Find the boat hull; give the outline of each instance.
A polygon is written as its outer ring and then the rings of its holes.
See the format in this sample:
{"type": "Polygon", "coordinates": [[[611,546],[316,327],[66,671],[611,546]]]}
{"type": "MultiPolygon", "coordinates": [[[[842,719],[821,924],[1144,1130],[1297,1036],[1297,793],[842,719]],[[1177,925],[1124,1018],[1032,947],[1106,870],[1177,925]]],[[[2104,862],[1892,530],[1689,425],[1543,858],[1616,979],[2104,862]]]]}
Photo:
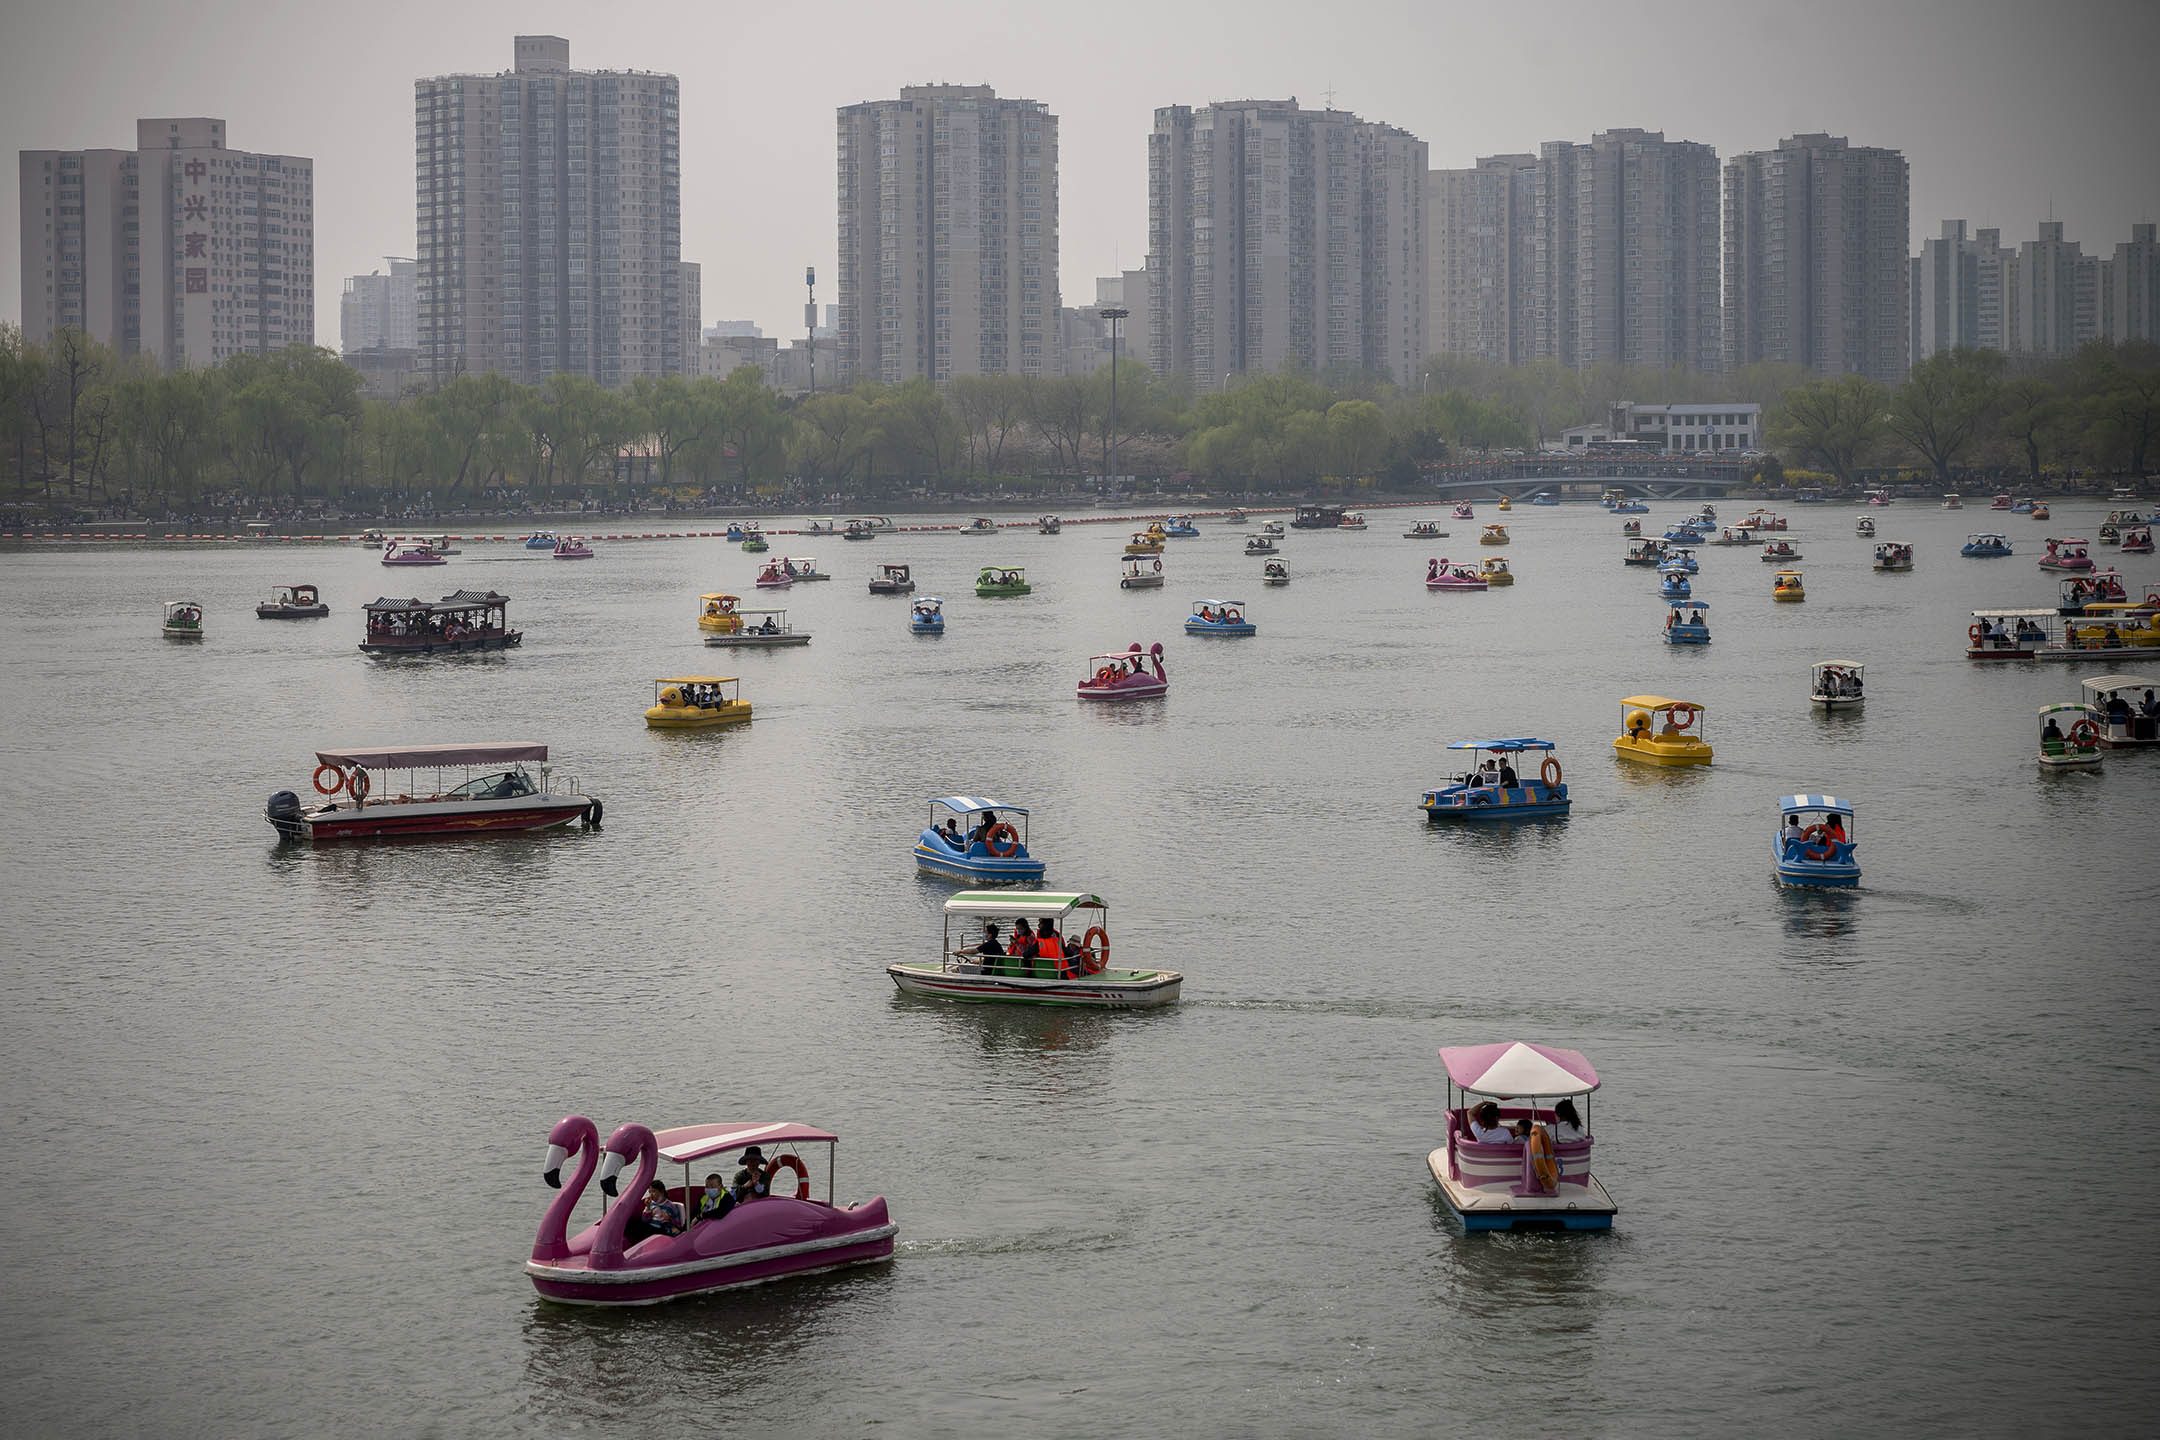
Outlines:
{"type": "Polygon", "coordinates": [[[741,632],[730,634],[705,635],[704,643],[709,646],[729,648],[774,648],[810,644],[811,636],[806,633],[769,635],[741,632]]]}
{"type": "Polygon", "coordinates": [[[919,842],[914,849],[914,855],[919,869],[948,877],[983,883],[1028,883],[1040,881],[1046,873],[1046,862],[1031,857],[955,856],[948,850],[919,842]]]}
{"type": "Polygon", "coordinates": [[[508,632],[504,634],[463,637],[453,640],[408,637],[392,640],[359,642],[359,649],[366,653],[380,655],[423,654],[488,651],[512,648],[521,644],[523,632],[508,632]]]}
{"type": "Polygon", "coordinates": [[[1622,758],[1639,763],[1669,767],[1711,764],[1713,757],[1713,748],[1707,744],[1681,745],[1659,742],[1656,738],[1638,743],[1623,735],[1613,742],[1615,753],[1622,758]]]}
{"type": "Polygon", "coordinates": [[[1080,682],[1075,688],[1078,699],[1100,701],[1134,700],[1158,698],[1167,694],[1167,682],[1150,677],[1143,681],[1130,681],[1105,685],[1099,685],[1091,681],[1080,682]]]}
{"type": "Polygon", "coordinates": [[[749,702],[736,702],[719,708],[654,706],[647,710],[644,717],[649,729],[704,729],[748,722],[752,717],[752,707],[749,702]]]}
{"type": "Polygon", "coordinates": [[[1185,633],[1192,635],[1207,635],[1231,638],[1257,635],[1256,625],[1250,622],[1227,624],[1194,620],[1189,619],[1184,626],[1185,633]]]}
{"type": "Polygon", "coordinates": [[[1858,885],[1861,873],[1858,863],[1850,857],[1851,846],[1837,846],[1844,852],[1844,858],[1816,861],[1788,856],[1786,843],[1774,835],[1772,839],[1775,870],[1780,883],[1788,886],[1822,888],[1850,888],[1858,885]]]}
{"type": "Polygon", "coordinates": [[[271,822],[283,835],[316,843],[504,831],[533,831],[567,826],[589,815],[597,802],[584,795],[550,796],[527,796],[513,800],[398,804],[393,801],[378,802],[359,809],[316,808],[287,823],[271,822]]]}
{"type": "Polygon", "coordinates": [[[286,607],[259,605],[256,611],[259,619],[285,620],[327,617],[331,611],[327,603],[313,606],[286,607]]]}
{"type": "Polygon", "coordinates": [[[1554,1228],[1573,1230],[1609,1230],[1618,1206],[1594,1174],[1586,1175],[1582,1186],[1564,1185],[1558,1195],[1516,1195],[1511,1187],[1469,1185],[1448,1176],[1447,1150],[1444,1146],[1429,1153],[1427,1166],[1452,1214],[1470,1231],[1554,1228]]]}
{"type": "Polygon", "coordinates": [[[1811,695],[1811,703],[1827,711],[1833,710],[1858,709],[1864,705],[1864,696],[1831,696],[1818,693],[1811,695]]]}
{"type": "Polygon", "coordinates": [[[873,580],[868,582],[869,594],[902,594],[914,592],[915,586],[913,581],[897,581],[873,580]]]}
{"type": "Polygon", "coordinates": [[[945,625],[942,619],[932,624],[910,622],[911,633],[919,635],[942,636],[945,632],[945,625]]]}
{"type": "Polygon", "coordinates": [[[1164,577],[1158,574],[1121,577],[1120,584],[1121,588],[1161,588],[1164,583],[1164,577]]]}
{"type": "Polygon", "coordinates": [[[1073,1008],[1154,1008],[1175,1003],[1181,992],[1182,974],[1174,971],[1104,971],[1101,975],[1063,979],[1041,979],[946,972],[938,962],[897,962],[886,969],[902,994],[967,1002],[1027,1004],[1073,1008]]]}
{"type": "MultiPolygon", "coordinates": [[[[723,1290],[743,1288],[775,1280],[890,1260],[898,1227],[890,1222],[882,1198],[836,1214],[850,1218],[861,1216],[875,1223],[850,1224],[831,1233],[671,1262],[629,1263],[618,1269],[592,1270],[588,1254],[553,1262],[529,1260],[523,1268],[539,1294],[552,1302],[593,1306],[641,1306],[723,1290]]],[[[707,1227],[724,1227],[734,1218],[775,1203],[772,1198],[747,1202],[725,1219],[700,1226],[657,1249],[662,1257],[673,1255],[707,1227]]],[[[649,1239],[633,1249],[641,1252],[655,1244],[649,1239]]]]}

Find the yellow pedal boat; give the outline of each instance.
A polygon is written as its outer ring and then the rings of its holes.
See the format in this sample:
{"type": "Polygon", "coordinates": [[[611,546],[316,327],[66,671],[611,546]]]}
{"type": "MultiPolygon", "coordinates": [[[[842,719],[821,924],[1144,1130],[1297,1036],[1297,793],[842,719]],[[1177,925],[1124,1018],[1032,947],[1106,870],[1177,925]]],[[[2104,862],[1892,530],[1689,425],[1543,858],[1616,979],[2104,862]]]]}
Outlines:
{"type": "Polygon", "coordinates": [[[1782,602],[1800,602],[1806,599],[1802,571],[1781,568],[1773,577],[1773,599],[1782,602]]]}
{"type": "Polygon", "coordinates": [[[1640,694],[1623,700],[1623,732],[1613,743],[1617,755],[1643,763],[1662,766],[1702,765],[1711,763],[1714,749],[1702,738],[1706,716],[1705,707],[1698,703],[1640,694]]]}
{"type": "Polygon", "coordinates": [[[649,728],[679,729],[706,728],[744,722],[752,718],[752,705],[739,697],[738,677],[687,676],[656,679],[656,704],[644,713],[649,728]]]}
{"type": "Polygon", "coordinates": [[[1479,538],[1479,543],[1483,545],[1499,546],[1510,544],[1510,538],[1505,525],[1492,524],[1485,526],[1479,538]]]}
{"type": "Polygon", "coordinates": [[[700,595],[699,629],[717,633],[737,633],[742,629],[743,621],[738,611],[740,600],[738,596],[718,592],[700,595]]]}
{"type": "Polygon", "coordinates": [[[1478,573],[1480,578],[1486,581],[1488,586],[1511,586],[1515,580],[1504,557],[1488,556],[1481,561],[1478,573]]]}

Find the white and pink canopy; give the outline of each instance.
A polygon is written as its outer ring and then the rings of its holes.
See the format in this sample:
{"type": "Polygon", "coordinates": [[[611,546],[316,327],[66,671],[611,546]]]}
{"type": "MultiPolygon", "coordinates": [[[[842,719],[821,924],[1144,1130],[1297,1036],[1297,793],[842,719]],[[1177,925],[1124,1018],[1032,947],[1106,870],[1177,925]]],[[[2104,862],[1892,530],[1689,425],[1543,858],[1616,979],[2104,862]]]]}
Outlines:
{"type": "Polygon", "coordinates": [[[1452,1083],[1466,1092],[1495,1097],[1555,1096],[1583,1094],[1596,1090],[1600,1083],[1592,1066],[1579,1051],[1522,1042],[1501,1042],[1487,1045],[1443,1047],[1438,1051],[1452,1083]]]}
{"type": "Polygon", "coordinates": [[[837,1136],[831,1132],[802,1124],[775,1122],[711,1124],[667,1128],[654,1132],[662,1161],[682,1164],[752,1145],[763,1147],[811,1143],[828,1144],[837,1142],[837,1136]]]}

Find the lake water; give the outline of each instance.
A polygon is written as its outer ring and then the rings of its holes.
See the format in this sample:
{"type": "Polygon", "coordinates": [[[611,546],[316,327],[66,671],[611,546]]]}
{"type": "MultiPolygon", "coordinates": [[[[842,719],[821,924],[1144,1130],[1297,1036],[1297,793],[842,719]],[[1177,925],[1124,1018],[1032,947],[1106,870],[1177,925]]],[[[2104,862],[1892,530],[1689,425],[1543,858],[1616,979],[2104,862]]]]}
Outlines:
{"type": "MultiPolygon", "coordinates": [[[[1433,1434],[1447,1427],[1673,1433],[2134,1429],[2154,1402],[2155,948],[2160,752],[2112,752],[2098,774],[2040,772],[2033,714],[2095,667],[1970,665],[1961,654],[1970,609],[2052,604],[2041,534],[2091,534],[2106,506],[2062,504],[2053,523],[1907,504],[1876,512],[1884,537],[1917,544],[1915,573],[1878,576],[1846,506],[1792,509],[1809,600],[1777,606],[1754,550],[1701,551],[1714,645],[1667,648],[1650,572],[1620,567],[1619,522],[1592,505],[1515,510],[1512,590],[1427,595],[1427,555],[1481,551],[1445,509],[1375,511],[1369,533],[1290,533],[1291,587],[1263,591],[1231,525],[1170,545],[1164,591],[1116,588],[1124,526],[804,543],[836,577],[784,597],[808,649],[740,654],[699,644],[696,594],[749,588],[757,560],[718,540],[607,543],[577,565],[490,545],[422,574],[384,570],[358,546],[31,548],[0,553],[0,753],[6,784],[0,1201],[16,1223],[0,1314],[8,1432],[209,1435],[683,1433],[1433,1434]],[[902,1236],[894,1263],[622,1314],[540,1304],[520,1270],[542,1207],[545,1131],[570,1110],[601,1125],[793,1118],[838,1130],[841,1198],[887,1195],[902,1236]],[[1104,894],[1122,960],[1184,970],[1184,1003],[1157,1014],[1064,1014],[900,999],[882,966],[934,954],[947,885],[916,875],[908,851],[931,796],[959,791],[1027,804],[1051,885],[1104,894]],[[1610,1234],[1463,1235],[1441,1206],[1423,1158],[1442,1139],[1440,1045],[1518,1038],[1583,1048],[1599,1068],[1597,1171],[1622,1207],[1610,1234]],[[277,843],[261,807],[340,743],[537,738],[607,806],[599,832],[314,850],[277,843]],[[1454,768],[1446,741],[1496,733],[1554,738],[1576,803],[1568,821],[1483,830],[1427,826],[1416,800],[1454,768]],[[366,599],[467,586],[508,591],[525,648],[490,658],[372,661],[355,651],[366,599]],[[1778,797],[1800,789],[1853,799],[1865,882],[1856,893],[1781,892],[1768,853],[1778,797]],[[1620,697],[1643,690],[1705,702],[1715,767],[1662,773],[1614,759],[1620,697]],[[721,734],[648,733],[653,676],[739,670],[756,721],[721,734]],[[1173,688],[1164,702],[1083,708],[1071,693],[1088,654],[1161,639],[1173,688]],[[949,606],[942,640],[907,634],[905,601],[865,593],[872,565],[901,559],[949,606]],[[1831,656],[1868,664],[1864,713],[1811,713],[1807,664],[1831,656]],[[1259,636],[1206,642],[1178,632],[1192,598],[1245,598],[1259,636]],[[249,607],[281,581],[319,582],[330,619],[263,624],[249,607]],[[159,602],[184,594],[208,613],[200,646],[159,638],[159,602]],[[981,563],[1025,565],[1033,597],[983,602],[970,583],[981,563]],[[1961,560],[1964,533],[2007,527],[2016,559],[1961,560]],[[1454,531],[1444,546],[1397,537],[1428,512],[1454,531]]],[[[2139,594],[2160,564],[2120,557],[2139,594]]]]}

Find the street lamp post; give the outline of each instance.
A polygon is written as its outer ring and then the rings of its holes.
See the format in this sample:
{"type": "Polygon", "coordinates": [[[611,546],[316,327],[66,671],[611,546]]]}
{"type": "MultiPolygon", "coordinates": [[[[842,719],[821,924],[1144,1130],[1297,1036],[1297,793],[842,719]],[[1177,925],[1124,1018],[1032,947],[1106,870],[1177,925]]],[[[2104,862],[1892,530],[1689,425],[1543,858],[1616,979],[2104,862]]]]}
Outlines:
{"type": "Polygon", "coordinates": [[[1104,307],[1098,313],[1110,324],[1110,397],[1108,433],[1106,437],[1106,475],[1114,482],[1116,474],[1117,444],[1117,373],[1119,322],[1129,316],[1129,309],[1117,307],[1104,307]]]}

